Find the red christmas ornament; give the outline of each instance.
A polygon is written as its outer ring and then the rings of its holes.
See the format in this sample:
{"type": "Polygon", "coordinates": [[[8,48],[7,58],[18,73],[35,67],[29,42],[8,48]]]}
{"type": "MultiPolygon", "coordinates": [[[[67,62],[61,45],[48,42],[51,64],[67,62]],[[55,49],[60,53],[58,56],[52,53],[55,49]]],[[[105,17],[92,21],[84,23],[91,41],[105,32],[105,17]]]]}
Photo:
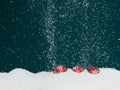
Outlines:
{"type": "Polygon", "coordinates": [[[63,66],[64,65],[60,65],[56,67],[53,72],[56,73],[66,72],[67,71],[67,67],[63,66]]]}
{"type": "Polygon", "coordinates": [[[99,68],[95,67],[92,67],[87,69],[90,74],[98,74],[100,72],[99,68]]]}
{"type": "Polygon", "coordinates": [[[85,69],[80,66],[75,66],[75,68],[74,66],[72,70],[77,73],[79,73],[83,72],[83,70],[85,69]]]}

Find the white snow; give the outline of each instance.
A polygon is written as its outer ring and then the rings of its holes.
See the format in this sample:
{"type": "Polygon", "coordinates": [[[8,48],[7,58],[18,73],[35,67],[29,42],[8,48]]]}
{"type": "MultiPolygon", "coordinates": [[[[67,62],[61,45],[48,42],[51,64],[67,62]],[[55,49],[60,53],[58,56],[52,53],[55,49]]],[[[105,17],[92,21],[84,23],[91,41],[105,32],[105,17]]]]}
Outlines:
{"type": "Polygon", "coordinates": [[[101,68],[100,71],[100,73],[96,75],[89,74],[86,69],[84,72],[80,73],[77,73],[73,72],[70,68],[67,72],[58,74],[54,74],[51,72],[46,72],[32,73],[26,70],[22,69],[15,69],[8,73],[0,73],[0,90],[120,90],[120,71],[114,70],[116,69],[105,68],[101,68]]]}

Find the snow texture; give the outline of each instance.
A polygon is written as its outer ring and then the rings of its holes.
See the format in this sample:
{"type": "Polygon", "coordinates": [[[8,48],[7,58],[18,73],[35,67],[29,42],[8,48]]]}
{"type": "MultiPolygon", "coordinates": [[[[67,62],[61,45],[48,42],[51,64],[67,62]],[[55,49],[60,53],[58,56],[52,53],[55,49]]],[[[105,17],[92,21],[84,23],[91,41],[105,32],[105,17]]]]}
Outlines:
{"type": "Polygon", "coordinates": [[[95,75],[88,73],[87,70],[83,70],[85,71],[81,73],[76,73],[74,72],[70,69],[68,69],[68,71],[64,73],[57,74],[53,74],[53,72],[46,72],[32,73],[26,70],[22,69],[15,69],[8,73],[0,73],[0,90],[120,90],[120,84],[119,86],[120,80],[120,71],[114,70],[116,69],[105,68],[101,68],[100,71],[100,73],[95,75]]]}

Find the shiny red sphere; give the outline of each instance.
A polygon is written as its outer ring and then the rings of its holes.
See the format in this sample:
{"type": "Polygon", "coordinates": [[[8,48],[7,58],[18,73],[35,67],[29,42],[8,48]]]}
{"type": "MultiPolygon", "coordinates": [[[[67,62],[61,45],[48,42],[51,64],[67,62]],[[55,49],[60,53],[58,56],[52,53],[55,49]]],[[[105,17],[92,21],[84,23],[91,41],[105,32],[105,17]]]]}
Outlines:
{"type": "Polygon", "coordinates": [[[67,71],[67,67],[63,66],[64,65],[61,65],[57,66],[55,69],[54,67],[53,73],[57,73],[66,72],[67,71]]]}
{"type": "Polygon", "coordinates": [[[77,73],[79,73],[83,72],[83,70],[85,69],[80,66],[75,66],[75,68],[74,66],[72,70],[77,73]]]}
{"type": "Polygon", "coordinates": [[[90,74],[96,74],[100,73],[100,72],[99,68],[95,67],[91,67],[87,69],[90,74]]]}

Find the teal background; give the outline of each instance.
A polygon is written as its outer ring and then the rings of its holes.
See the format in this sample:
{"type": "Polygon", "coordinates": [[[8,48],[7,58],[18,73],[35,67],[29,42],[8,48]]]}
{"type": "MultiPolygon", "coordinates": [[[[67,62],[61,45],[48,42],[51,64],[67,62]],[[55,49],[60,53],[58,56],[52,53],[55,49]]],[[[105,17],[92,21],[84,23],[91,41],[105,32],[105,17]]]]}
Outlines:
{"type": "Polygon", "coordinates": [[[1,0],[0,3],[0,72],[8,72],[15,68],[21,68],[26,69],[32,72],[46,71],[50,71],[56,66],[61,64],[71,68],[76,65],[80,65],[86,68],[91,66],[104,67],[116,68],[116,69],[120,70],[120,0],[1,0]]]}

